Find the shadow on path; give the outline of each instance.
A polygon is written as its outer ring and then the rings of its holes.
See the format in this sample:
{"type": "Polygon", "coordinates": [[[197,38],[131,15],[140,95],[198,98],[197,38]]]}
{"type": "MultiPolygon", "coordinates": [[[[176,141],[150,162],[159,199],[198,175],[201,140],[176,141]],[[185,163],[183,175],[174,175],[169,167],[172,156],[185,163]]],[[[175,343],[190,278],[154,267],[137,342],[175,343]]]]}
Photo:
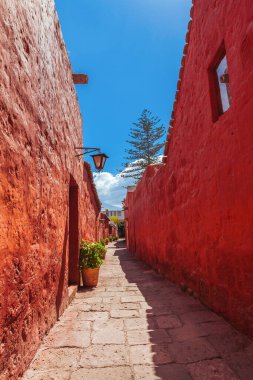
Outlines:
{"type": "MultiPolygon", "coordinates": [[[[250,340],[238,332],[222,318],[211,311],[197,300],[182,291],[175,285],[166,280],[147,265],[128,253],[124,241],[119,241],[116,245],[115,255],[119,258],[120,264],[130,285],[135,284],[146,301],[141,302],[141,316],[145,317],[148,325],[149,345],[152,349],[153,365],[140,358],[142,379],[153,379],[152,374],[149,378],[150,365],[155,368],[156,379],[169,380],[202,380],[207,378],[218,380],[234,380],[238,379],[253,380],[253,348],[250,340]]],[[[141,337],[143,333],[137,332],[140,336],[140,341],[135,354],[145,355],[147,344],[141,337]]],[[[138,364],[138,357],[135,363],[138,364]]]]}

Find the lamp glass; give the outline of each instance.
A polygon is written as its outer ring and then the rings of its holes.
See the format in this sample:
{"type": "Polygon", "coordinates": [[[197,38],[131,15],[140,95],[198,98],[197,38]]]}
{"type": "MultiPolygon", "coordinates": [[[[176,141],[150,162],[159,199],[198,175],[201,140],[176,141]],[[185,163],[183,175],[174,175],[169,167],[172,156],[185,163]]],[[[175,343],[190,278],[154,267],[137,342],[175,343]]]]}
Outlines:
{"type": "Polygon", "coordinates": [[[99,154],[92,155],[92,157],[94,162],[95,168],[99,171],[101,171],[104,167],[106,160],[108,157],[108,156],[102,153],[97,153],[99,154]]]}

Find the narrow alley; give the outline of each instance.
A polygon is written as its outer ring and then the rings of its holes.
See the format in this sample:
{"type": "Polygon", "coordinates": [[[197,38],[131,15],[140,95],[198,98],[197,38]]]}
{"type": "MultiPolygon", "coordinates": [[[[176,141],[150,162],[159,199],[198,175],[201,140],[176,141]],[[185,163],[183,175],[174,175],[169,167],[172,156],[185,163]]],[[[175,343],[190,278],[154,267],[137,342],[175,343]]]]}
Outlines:
{"type": "Polygon", "coordinates": [[[176,380],[253,380],[253,346],[250,340],[238,332],[219,316],[210,311],[197,300],[182,291],[176,286],[163,278],[143,263],[137,260],[128,253],[123,242],[110,243],[105,263],[101,268],[100,281],[97,289],[79,291],[72,303],[49,333],[22,380],[92,380],[106,379],[111,380],[149,379],[176,380]]]}

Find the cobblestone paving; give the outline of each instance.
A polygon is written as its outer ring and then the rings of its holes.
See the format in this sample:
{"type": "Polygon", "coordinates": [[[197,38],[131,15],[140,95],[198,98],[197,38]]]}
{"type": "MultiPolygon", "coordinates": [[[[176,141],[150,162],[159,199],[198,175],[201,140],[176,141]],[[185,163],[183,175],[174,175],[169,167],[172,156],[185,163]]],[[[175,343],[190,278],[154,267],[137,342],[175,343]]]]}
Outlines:
{"type": "Polygon", "coordinates": [[[253,343],[235,330],[221,318],[206,308],[197,300],[184,293],[177,287],[161,277],[144,264],[129,255],[122,242],[118,242],[116,249],[112,243],[107,253],[106,261],[101,270],[99,286],[95,289],[80,291],[72,303],[45,339],[24,377],[24,380],[146,380],[164,379],[169,380],[253,380],[253,343]]]}

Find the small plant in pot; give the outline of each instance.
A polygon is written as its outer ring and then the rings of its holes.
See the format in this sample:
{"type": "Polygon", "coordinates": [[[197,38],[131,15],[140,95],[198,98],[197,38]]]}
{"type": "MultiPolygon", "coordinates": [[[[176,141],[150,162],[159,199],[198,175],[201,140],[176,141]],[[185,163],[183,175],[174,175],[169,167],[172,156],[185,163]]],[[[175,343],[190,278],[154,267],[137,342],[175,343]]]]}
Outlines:
{"type": "Polygon", "coordinates": [[[102,259],[104,260],[106,255],[107,249],[106,250],[105,245],[100,242],[93,242],[95,243],[91,243],[92,248],[96,253],[101,254],[102,259]]]}
{"type": "Polygon", "coordinates": [[[106,244],[106,243],[105,239],[101,239],[100,242],[104,247],[106,244]]]}
{"type": "Polygon", "coordinates": [[[90,287],[94,287],[98,285],[99,269],[102,264],[105,253],[105,247],[100,243],[90,243],[86,241],[81,241],[80,251],[79,266],[82,274],[83,284],[90,287]]]}

